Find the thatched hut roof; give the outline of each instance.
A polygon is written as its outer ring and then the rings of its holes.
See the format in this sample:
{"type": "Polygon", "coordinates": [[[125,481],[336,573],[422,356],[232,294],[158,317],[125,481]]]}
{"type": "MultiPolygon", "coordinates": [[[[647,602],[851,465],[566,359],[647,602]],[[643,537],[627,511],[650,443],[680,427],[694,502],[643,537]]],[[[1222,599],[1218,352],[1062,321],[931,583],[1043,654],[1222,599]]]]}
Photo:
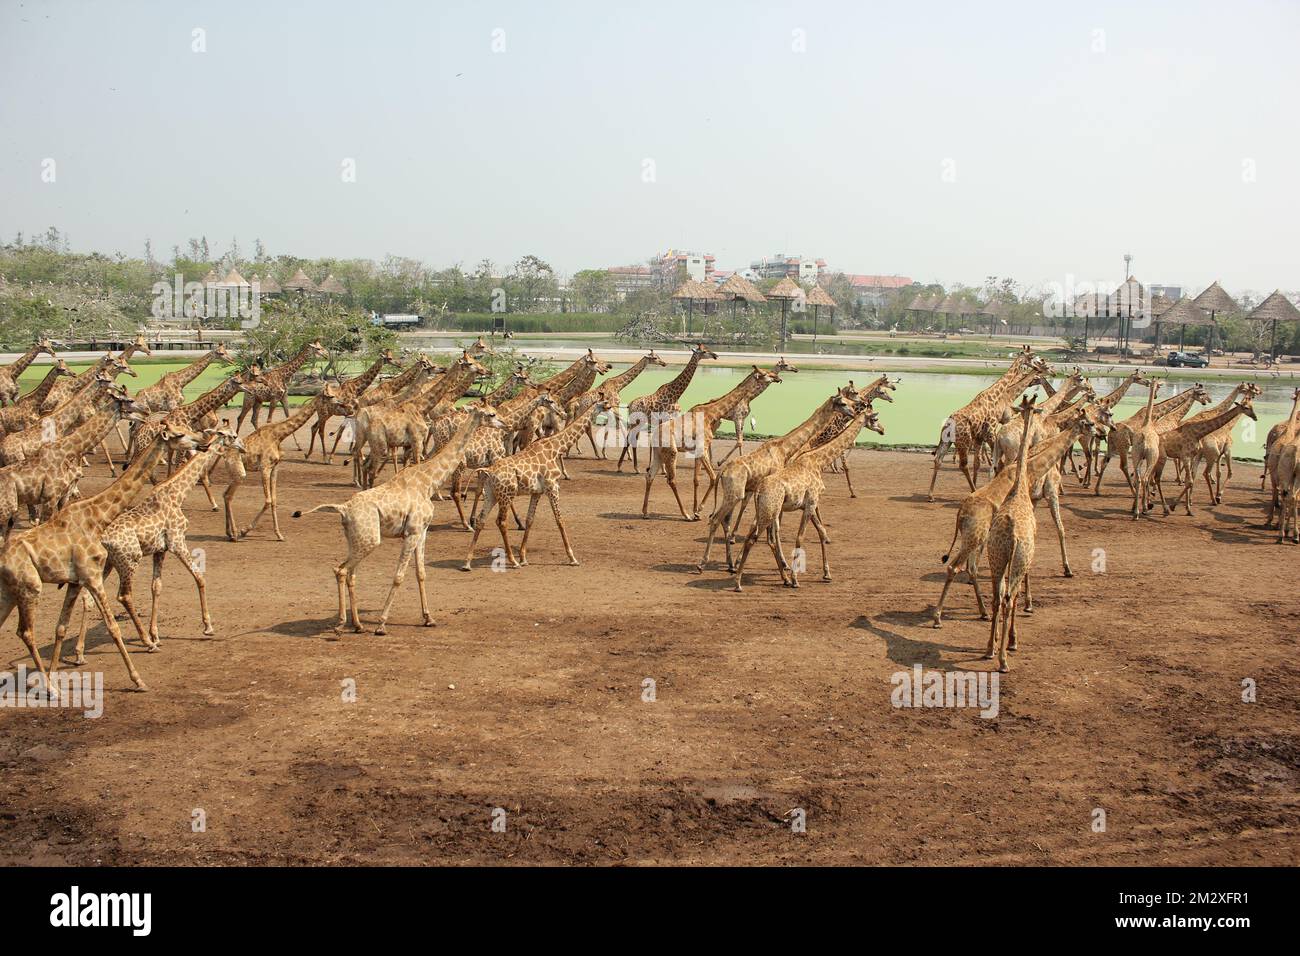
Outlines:
{"type": "Polygon", "coordinates": [[[672,299],[701,300],[711,300],[723,298],[720,294],[707,284],[688,278],[672,294],[672,299]]]}
{"type": "Polygon", "coordinates": [[[1150,299],[1150,314],[1157,320],[1174,305],[1174,301],[1161,294],[1153,294],[1150,299]]]}
{"type": "Polygon", "coordinates": [[[285,282],[281,287],[286,291],[292,291],[313,292],[317,291],[316,285],[306,274],[302,268],[299,268],[290,279],[285,282]]]}
{"type": "Polygon", "coordinates": [[[918,294],[911,302],[906,311],[916,311],[920,312],[925,311],[934,311],[934,300],[930,296],[922,294],[918,294]]]}
{"type": "Polygon", "coordinates": [[[317,291],[323,293],[339,295],[343,295],[347,294],[347,289],[338,279],[331,274],[318,286],[317,291]]]}
{"type": "Polygon", "coordinates": [[[1167,310],[1155,317],[1163,324],[1190,326],[1209,326],[1214,324],[1210,316],[1195,304],[1194,300],[1183,297],[1167,310]]]}
{"type": "Polygon", "coordinates": [[[810,306],[816,306],[834,308],[838,306],[835,300],[819,285],[814,285],[806,294],[806,304],[810,306]]]}
{"type": "Polygon", "coordinates": [[[219,284],[225,287],[247,287],[249,284],[233,266],[225,277],[219,284]]]}
{"type": "Polygon", "coordinates": [[[210,269],[206,276],[201,280],[204,285],[215,285],[220,284],[221,280],[214,269],[210,269]]]}
{"type": "Polygon", "coordinates": [[[780,280],[775,287],[765,294],[767,298],[786,299],[796,299],[806,297],[806,292],[788,275],[780,280]]]}
{"type": "Polygon", "coordinates": [[[268,274],[264,277],[254,276],[252,281],[259,285],[260,294],[278,294],[282,291],[280,286],[273,277],[268,274]]]}
{"type": "Polygon", "coordinates": [[[730,277],[721,284],[716,290],[720,297],[727,299],[742,299],[750,303],[761,303],[766,301],[765,297],[752,282],[737,273],[733,273],[730,277]]]}
{"type": "Polygon", "coordinates": [[[943,300],[934,310],[935,312],[951,315],[961,315],[970,308],[955,294],[949,294],[943,300]]]}
{"type": "Polygon", "coordinates": [[[1277,289],[1246,316],[1247,321],[1260,322],[1288,322],[1300,320],[1300,310],[1277,289]]]}
{"type": "Polygon", "coordinates": [[[1231,312],[1238,309],[1238,304],[1226,293],[1217,280],[1193,299],[1193,303],[1201,309],[1207,312],[1231,312]]]}
{"type": "Polygon", "coordinates": [[[997,317],[1004,317],[1009,311],[1007,304],[1001,300],[992,298],[989,302],[979,308],[975,314],[997,317]]]}

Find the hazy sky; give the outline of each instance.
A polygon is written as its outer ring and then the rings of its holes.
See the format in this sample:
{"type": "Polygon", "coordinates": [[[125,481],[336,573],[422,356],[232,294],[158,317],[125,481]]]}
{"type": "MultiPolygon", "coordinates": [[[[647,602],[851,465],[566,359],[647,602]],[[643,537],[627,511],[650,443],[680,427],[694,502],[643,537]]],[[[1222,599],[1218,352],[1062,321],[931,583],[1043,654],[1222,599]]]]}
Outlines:
{"type": "Polygon", "coordinates": [[[147,236],[161,257],[191,235],[205,234],[218,252],[236,235],[247,252],[258,237],[272,254],[417,257],[437,266],[540,255],[561,271],[635,262],[670,247],[713,252],[724,269],[777,252],[824,257],[833,269],[975,283],[992,273],[1031,283],[1121,279],[1125,251],[1143,281],[1201,286],[1218,277],[1232,291],[1300,287],[1300,122],[1300,4],[1293,2],[964,3],[674,2],[635,3],[47,2],[0,0],[0,234],[65,229],[75,249],[141,253],[147,236]],[[193,52],[195,28],[205,30],[206,52],[193,52]],[[46,159],[55,160],[55,183],[41,181],[46,159]],[[348,158],[355,160],[355,182],[342,181],[348,158]]]}

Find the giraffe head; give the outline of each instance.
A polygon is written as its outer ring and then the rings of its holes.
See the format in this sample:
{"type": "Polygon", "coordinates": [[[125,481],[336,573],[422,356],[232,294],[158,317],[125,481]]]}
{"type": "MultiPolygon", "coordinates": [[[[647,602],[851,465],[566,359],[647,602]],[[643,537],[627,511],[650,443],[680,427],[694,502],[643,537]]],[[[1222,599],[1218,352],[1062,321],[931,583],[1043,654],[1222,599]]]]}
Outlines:
{"type": "Polygon", "coordinates": [[[223,420],[221,424],[215,428],[205,429],[202,433],[199,445],[200,450],[214,450],[218,455],[223,454],[230,449],[241,451],[246,447],[228,420],[223,420]]]}
{"type": "Polygon", "coordinates": [[[46,335],[42,334],[37,340],[34,345],[38,354],[43,352],[53,357],[55,356],[55,343],[46,335]]]}
{"type": "Polygon", "coordinates": [[[171,422],[164,422],[157,436],[166,447],[167,451],[188,453],[196,449],[201,436],[195,431],[181,425],[171,422]]]}
{"type": "Polygon", "coordinates": [[[884,375],[878,385],[873,389],[874,393],[873,398],[878,398],[890,403],[894,401],[892,392],[896,390],[899,379],[891,381],[884,375]]]}
{"type": "Polygon", "coordinates": [[[110,381],[105,387],[105,393],[109,406],[116,406],[119,410],[122,417],[132,422],[145,422],[150,411],[148,406],[135,402],[122,386],[110,381]]]}
{"type": "MultiPolygon", "coordinates": [[[[136,350],[150,356],[152,355],[152,351],[143,333],[137,333],[132,343],[136,350]]],[[[133,371],[131,374],[134,375],[133,371]]]]}
{"type": "Polygon", "coordinates": [[[799,369],[794,365],[786,360],[784,356],[781,356],[773,368],[773,371],[779,374],[785,372],[798,373],[799,369]]]}
{"type": "Polygon", "coordinates": [[[1243,382],[1241,386],[1241,394],[1252,400],[1262,394],[1262,389],[1253,382],[1243,382]]]}
{"type": "Polygon", "coordinates": [[[392,365],[396,368],[401,368],[402,364],[398,357],[391,348],[385,348],[380,357],[384,364],[392,365]]]}
{"type": "Polygon", "coordinates": [[[1080,384],[1080,393],[1082,397],[1080,400],[1085,403],[1094,401],[1097,397],[1095,388],[1088,378],[1083,378],[1080,384]]]}
{"type": "Polygon", "coordinates": [[[666,367],[667,363],[660,357],[656,353],[652,348],[645,357],[648,365],[652,365],[662,367],[666,367]]]}
{"type": "Polygon", "coordinates": [[[57,376],[71,376],[74,374],[69,368],[63,359],[57,359],[53,364],[53,370],[57,376]]]}
{"type": "Polygon", "coordinates": [[[1246,417],[1257,421],[1257,415],[1253,408],[1253,399],[1250,395],[1235,403],[1234,407],[1239,408],[1246,417]]]}
{"type": "Polygon", "coordinates": [[[489,355],[497,355],[496,351],[487,344],[481,335],[469,347],[466,351],[473,353],[474,356],[489,355]]]}
{"type": "MultiPolygon", "coordinates": [[[[871,431],[873,431],[883,436],[885,433],[885,429],[882,423],[880,423],[878,415],[874,410],[868,410],[866,416],[863,421],[863,427],[871,431]]],[[[871,408],[869,401],[864,407],[867,409],[871,408]]]]}
{"type": "Polygon", "coordinates": [[[438,371],[438,366],[422,351],[417,354],[417,362],[426,374],[432,374],[438,371]]]}
{"type": "Polygon", "coordinates": [[[120,374],[125,373],[132,377],[138,377],[138,373],[133,369],[127,361],[119,355],[111,357],[107,367],[112,374],[120,374]]]}
{"type": "Polygon", "coordinates": [[[711,359],[716,360],[719,356],[704,344],[692,346],[692,357],[698,357],[699,360],[711,359]]]}
{"type": "Polygon", "coordinates": [[[610,371],[612,365],[599,359],[594,355],[593,351],[589,348],[587,354],[582,360],[588,370],[594,370],[598,374],[603,375],[610,371]]]}
{"type": "Polygon", "coordinates": [[[753,379],[756,385],[761,385],[765,387],[781,382],[779,371],[775,368],[769,371],[761,369],[756,365],[752,365],[750,375],[753,379]]]}
{"type": "Polygon", "coordinates": [[[215,345],[212,352],[216,360],[224,364],[230,364],[235,360],[225,344],[220,342],[215,345]]]}
{"type": "Polygon", "coordinates": [[[1134,384],[1142,386],[1150,386],[1152,382],[1152,378],[1147,375],[1142,369],[1135,369],[1128,377],[1130,381],[1134,384]]]}
{"type": "Polygon", "coordinates": [[[328,351],[323,345],[319,338],[307,344],[309,357],[313,356],[322,359],[330,357],[328,351]]]}
{"type": "Polygon", "coordinates": [[[462,356],[453,364],[457,371],[472,371],[474,378],[476,379],[490,376],[490,371],[473,357],[468,350],[463,350],[462,356]]]}
{"type": "Polygon", "coordinates": [[[516,364],[515,368],[511,371],[506,384],[513,388],[521,388],[534,384],[524,364],[521,362],[516,364]]]}
{"type": "MultiPolygon", "coordinates": [[[[504,429],[506,425],[500,420],[497,410],[485,401],[480,400],[467,406],[469,416],[474,428],[485,427],[504,429]]],[[[551,400],[552,405],[556,404],[551,400]]]]}
{"type": "Polygon", "coordinates": [[[238,391],[245,392],[249,391],[250,386],[261,380],[263,376],[263,370],[259,364],[254,363],[239,373],[234,378],[235,384],[238,391]]]}
{"type": "Polygon", "coordinates": [[[1193,384],[1194,402],[1203,405],[1208,405],[1211,401],[1209,393],[1203,384],[1198,382],[1193,384]]]}
{"type": "Polygon", "coordinates": [[[824,408],[852,417],[856,412],[858,397],[858,391],[851,380],[847,386],[839,388],[824,404],[824,408]]]}

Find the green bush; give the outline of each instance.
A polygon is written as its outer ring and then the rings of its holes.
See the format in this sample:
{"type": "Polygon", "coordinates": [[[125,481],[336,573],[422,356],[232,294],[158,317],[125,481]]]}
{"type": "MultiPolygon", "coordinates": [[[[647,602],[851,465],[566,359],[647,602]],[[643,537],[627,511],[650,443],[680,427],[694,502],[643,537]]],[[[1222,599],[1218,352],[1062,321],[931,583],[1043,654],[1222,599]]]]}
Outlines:
{"type": "MultiPolygon", "coordinates": [[[[627,317],[609,314],[583,313],[546,313],[542,314],[508,314],[504,316],[506,329],[518,334],[581,332],[602,333],[615,333],[627,323],[627,317]]],[[[491,331],[498,316],[490,313],[463,313],[440,317],[433,325],[440,330],[461,331],[478,333],[491,331]]]]}

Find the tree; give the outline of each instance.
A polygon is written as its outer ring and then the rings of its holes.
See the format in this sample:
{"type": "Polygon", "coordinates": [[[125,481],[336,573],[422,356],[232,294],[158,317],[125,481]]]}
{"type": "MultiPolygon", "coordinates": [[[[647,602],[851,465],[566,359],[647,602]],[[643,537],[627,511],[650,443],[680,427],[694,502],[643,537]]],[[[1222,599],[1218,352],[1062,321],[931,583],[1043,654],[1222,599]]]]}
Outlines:
{"type": "Polygon", "coordinates": [[[515,263],[510,274],[507,278],[507,291],[514,296],[519,311],[534,311],[541,300],[555,296],[557,287],[554,270],[550,265],[535,255],[525,255],[515,263]]]}
{"type": "Polygon", "coordinates": [[[571,284],[571,290],[580,311],[601,312],[607,311],[614,296],[614,285],[612,276],[605,269],[589,269],[580,271],[574,275],[571,284]]]}

